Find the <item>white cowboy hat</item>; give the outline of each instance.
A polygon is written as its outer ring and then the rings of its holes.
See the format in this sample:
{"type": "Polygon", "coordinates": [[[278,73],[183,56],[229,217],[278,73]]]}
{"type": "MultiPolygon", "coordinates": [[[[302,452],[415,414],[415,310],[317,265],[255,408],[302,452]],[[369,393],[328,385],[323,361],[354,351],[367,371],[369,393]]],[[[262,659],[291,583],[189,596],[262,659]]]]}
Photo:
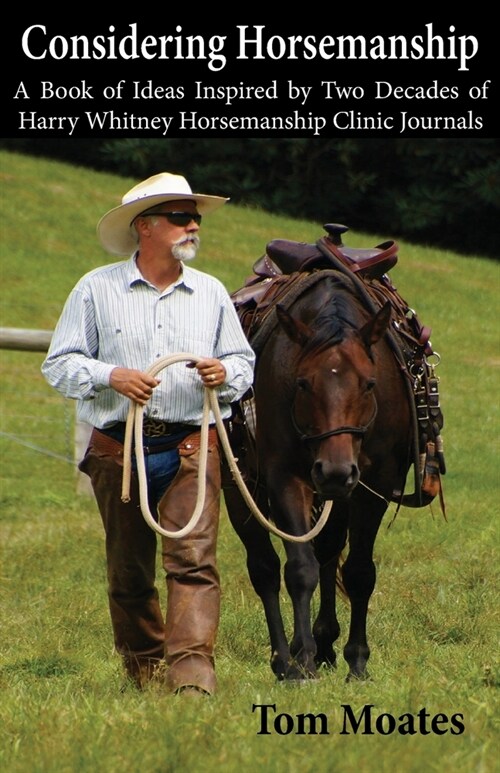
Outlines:
{"type": "Polygon", "coordinates": [[[138,184],[131,189],[123,196],[121,205],[110,210],[102,217],[97,226],[97,233],[103,247],[113,255],[130,255],[137,247],[137,237],[133,224],[134,219],[142,212],[164,202],[182,200],[190,200],[195,202],[200,214],[206,214],[223,205],[229,199],[222,197],[193,193],[187,181],[183,176],[164,172],[153,176],[138,184]]]}

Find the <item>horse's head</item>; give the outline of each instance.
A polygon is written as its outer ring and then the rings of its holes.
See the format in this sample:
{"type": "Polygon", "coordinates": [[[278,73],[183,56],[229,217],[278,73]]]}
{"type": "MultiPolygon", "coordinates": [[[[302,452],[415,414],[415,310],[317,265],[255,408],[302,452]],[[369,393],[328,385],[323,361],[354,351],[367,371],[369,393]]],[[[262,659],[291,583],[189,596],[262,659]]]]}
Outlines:
{"type": "Polygon", "coordinates": [[[312,455],[311,479],[318,494],[325,499],[348,497],[358,483],[360,475],[360,455],[363,438],[373,424],[377,411],[375,394],[376,370],[372,347],[386,331],[390,317],[390,304],[385,306],[359,328],[352,320],[347,301],[338,298],[320,313],[310,326],[280,307],[276,308],[280,323],[290,339],[300,346],[295,375],[295,389],[291,411],[291,420],[303,443],[312,455]]]}

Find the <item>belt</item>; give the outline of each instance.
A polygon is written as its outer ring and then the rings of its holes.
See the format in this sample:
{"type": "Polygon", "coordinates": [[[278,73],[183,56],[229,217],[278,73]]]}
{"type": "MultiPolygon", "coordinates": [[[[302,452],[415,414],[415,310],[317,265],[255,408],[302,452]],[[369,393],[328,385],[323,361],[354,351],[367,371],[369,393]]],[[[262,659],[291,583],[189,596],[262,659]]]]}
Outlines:
{"type": "MultiPolygon", "coordinates": [[[[182,456],[188,454],[200,446],[200,426],[181,423],[170,423],[144,417],[144,437],[149,439],[149,442],[143,441],[143,451],[145,456],[151,455],[178,448],[182,456]],[[163,437],[164,442],[160,442],[163,437]]],[[[125,422],[117,422],[112,427],[96,430],[101,434],[110,437],[123,445],[126,426],[125,422]]],[[[209,432],[209,443],[217,445],[217,434],[215,425],[210,425],[209,432]]]]}
{"type": "MultiPolygon", "coordinates": [[[[153,419],[149,417],[144,417],[143,430],[143,437],[154,440],[164,437],[166,438],[178,436],[180,440],[184,436],[200,430],[200,426],[181,423],[170,423],[165,421],[153,419]]],[[[123,443],[125,434],[126,422],[117,422],[108,428],[99,429],[100,432],[116,439],[123,443]]]]}
{"type": "MultiPolygon", "coordinates": [[[[154,438],[180,434],[194,432],[201,428],[197,425],[193,425],[182,423],[170,423],[166,421],[153,419],[145,415],[143,423],[143,437],[154,438]]],[[[119,434],[124,436],[126,426],[125,422],[118,422],[108,428],[108,434],[119,434]]],[[[99,430],[102,432],[106,432],[106,430],[99,430]]]]}
{"type": "Polygon", "coordinates": [[[184,432],[193,432],[200,428],[199,426],[182,423],[171,423],[161,420],[157,420],[145,415],[143,422],[143,435],[146,437],[159,437],[177,434],[184,432]]]}

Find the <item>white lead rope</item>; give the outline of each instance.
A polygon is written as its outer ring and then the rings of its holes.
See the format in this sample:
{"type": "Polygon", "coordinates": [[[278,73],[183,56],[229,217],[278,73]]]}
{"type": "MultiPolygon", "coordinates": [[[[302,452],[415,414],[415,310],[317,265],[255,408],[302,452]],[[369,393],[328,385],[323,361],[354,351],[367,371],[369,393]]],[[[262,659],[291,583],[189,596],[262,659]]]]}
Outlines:
{"type": "MultiPolygon", "coordinates": [[[[272,524],[261,512],[254,501],[243,479],[232,451],[220,410],[215,390],[207,387],[205,391],[201,429],[198,486],[195,508],[189,522],[182,528],[176,531],[170,531],[162,528],[151,513],[149,506],[144,454],[142,443],[143,407],[131,401],[126,423],[124,446],[124,461],[122,487],[122,502],[130,502],[131,461],[133,437],[140,439],[135,444],[141,510],[144,518],[150,527],[162,536],[179,539],[186,536],[192,532],[199,520],[203,511],[206,491],[206,473],[208,453],[208,436],[211,410],[214,417],[219,437],[232,475],[248,508],[261,525],[270,532],[287,541],[301,543],[314,539],[326,524],[333,505],[332,501],[326,501],[320,517],[312,529],[304,535],[296,536],[282,531],[272,524]]],[[[171,365],[182,361],[197,362],[203,358],[189,353],[180,353],[159,358],[146,372],[154,377],[162,370],[171,365]]]]}

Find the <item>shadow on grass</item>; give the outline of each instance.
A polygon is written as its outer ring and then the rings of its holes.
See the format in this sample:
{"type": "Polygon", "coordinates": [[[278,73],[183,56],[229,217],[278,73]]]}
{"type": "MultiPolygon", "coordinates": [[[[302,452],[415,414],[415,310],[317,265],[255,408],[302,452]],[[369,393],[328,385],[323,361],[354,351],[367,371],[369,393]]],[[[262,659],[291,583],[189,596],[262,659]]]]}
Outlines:
{"type": "Polygon", "coordinates": [[[8,679],[17,676],[28,675],[41,678],[60,677],[64,677],[78,673],[82,670],[79,664],[67,658],[52,655],[45,657],[35,657],[31,659],[25,659],[7,664],[0,669],[0,677],[8,679]]]}

